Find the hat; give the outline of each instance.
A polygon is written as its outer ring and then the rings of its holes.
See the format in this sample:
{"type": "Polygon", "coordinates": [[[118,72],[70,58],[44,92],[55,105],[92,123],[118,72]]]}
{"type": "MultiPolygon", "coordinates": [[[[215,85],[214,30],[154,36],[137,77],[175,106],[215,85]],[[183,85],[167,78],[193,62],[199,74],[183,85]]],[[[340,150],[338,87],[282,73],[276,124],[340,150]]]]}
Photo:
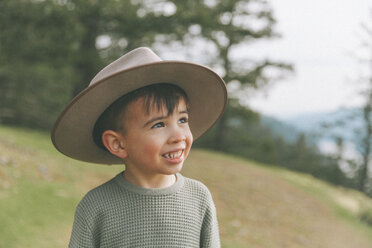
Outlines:
{"type": "Polygon", "coordinates": [[[160,59],[150,48],[142,47],[127,53],[104,68],[93,78],[88,87],[76,96],[61,113],[55,123],[51,135],[52,141],[57,150],[70,157],[82,161],[105,164],[116,164],[123,163],[122,159],[117,157],[97,146],[93,139],[93,128],[100,115],[118,98],[132,91],[145,86],[158,83],[170,83],[178,86],[184,90],[189,100],[189,125],[195,140],[208,130],[219,118],[223,113],[227,100],[227,93],[225,84],[222,78],[212,70],[202,65],[183,61],[167,61],[160,59]]]}

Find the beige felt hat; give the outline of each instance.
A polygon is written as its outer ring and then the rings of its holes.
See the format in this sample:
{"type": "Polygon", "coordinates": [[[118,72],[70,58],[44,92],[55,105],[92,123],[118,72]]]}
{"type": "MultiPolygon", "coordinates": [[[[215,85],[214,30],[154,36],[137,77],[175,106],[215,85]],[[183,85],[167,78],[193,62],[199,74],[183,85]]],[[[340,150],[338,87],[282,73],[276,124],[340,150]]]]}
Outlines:
{"type": "Polygon", "coordinates": [[[209,129],[219,118],[223,113],[227,100],[227,93],[225,84],[222,78],[212,70],[202,65],[181,61],[164,61],[148,48],[140,47],[124,55],[104,68],[93,78],[88,87],[75,97],[61,113],[54,125],[51,136],[54,146],[62,153],[72,158],[88,162],[107,164],[118,164],[124,162],[120,159],[98,147],[93,140],[93,129],[96,121],[108,106],[121,96],[141,87],[158,83],[172,83],[182,88],[188,97],[190,107],[189,124],[195,140],[209,129]]]}

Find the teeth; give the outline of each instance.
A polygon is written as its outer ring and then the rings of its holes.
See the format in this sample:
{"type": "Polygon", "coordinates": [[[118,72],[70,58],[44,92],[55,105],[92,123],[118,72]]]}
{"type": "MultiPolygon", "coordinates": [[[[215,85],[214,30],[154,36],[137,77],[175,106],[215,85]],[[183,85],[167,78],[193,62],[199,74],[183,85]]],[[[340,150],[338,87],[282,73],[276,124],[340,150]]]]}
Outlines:
{"type": "Polygon", "coordinates": [[[182,152],[182,149],[181,151],[170,153],[164,154],[163,157],[171,159],[177,158],[181,156],[182,152]]]}

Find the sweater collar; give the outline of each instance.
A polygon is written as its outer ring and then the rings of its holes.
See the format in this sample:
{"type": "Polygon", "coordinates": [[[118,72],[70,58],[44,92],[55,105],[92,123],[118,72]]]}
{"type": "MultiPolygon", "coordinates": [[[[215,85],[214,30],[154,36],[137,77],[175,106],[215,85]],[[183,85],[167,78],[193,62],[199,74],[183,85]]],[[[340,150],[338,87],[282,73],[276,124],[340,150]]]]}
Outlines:
{"type": "Polygon", "coordinates": [[[184,185],[184,177],[179,173],[176,174],[176,182],[172,185],[168,187],[164,188],[154,188],[156,189],[143,188],[139,186],[133,184],[129,182],[124,178],[123,172],[121,172],[115,177],[115,181],[124,189],[137,194],[144,195],[167,195],[175,193],[184,185]]]}

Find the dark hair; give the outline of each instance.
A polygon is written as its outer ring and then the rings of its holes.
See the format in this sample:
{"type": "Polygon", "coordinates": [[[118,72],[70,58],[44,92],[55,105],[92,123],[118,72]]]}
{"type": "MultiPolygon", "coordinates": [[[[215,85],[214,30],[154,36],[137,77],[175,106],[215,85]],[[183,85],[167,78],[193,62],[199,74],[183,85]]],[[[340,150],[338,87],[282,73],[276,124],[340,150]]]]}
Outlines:
{"type": "Polygon", "coordinates": [[[188,101],[186,93],[178,86],[168,83],[159,83],[140,88],[122,96],[110,105],[101,115],[96,122],[93,131],[93,139],[96,145],[107,151],[106,147],[102,144],[102,135],[107,130],[120,131],[124,132],[122,122],[127,106],[140,98],[144,98],[145,111],[147,115],[150,113],[151,108],[156,107],[158,111],[164,106],[168,111],[168,115],[172,114],[174,110],[178,105],[180,100],[183,99],[186,101],[186,105],[188,105],[188,101]]]}

